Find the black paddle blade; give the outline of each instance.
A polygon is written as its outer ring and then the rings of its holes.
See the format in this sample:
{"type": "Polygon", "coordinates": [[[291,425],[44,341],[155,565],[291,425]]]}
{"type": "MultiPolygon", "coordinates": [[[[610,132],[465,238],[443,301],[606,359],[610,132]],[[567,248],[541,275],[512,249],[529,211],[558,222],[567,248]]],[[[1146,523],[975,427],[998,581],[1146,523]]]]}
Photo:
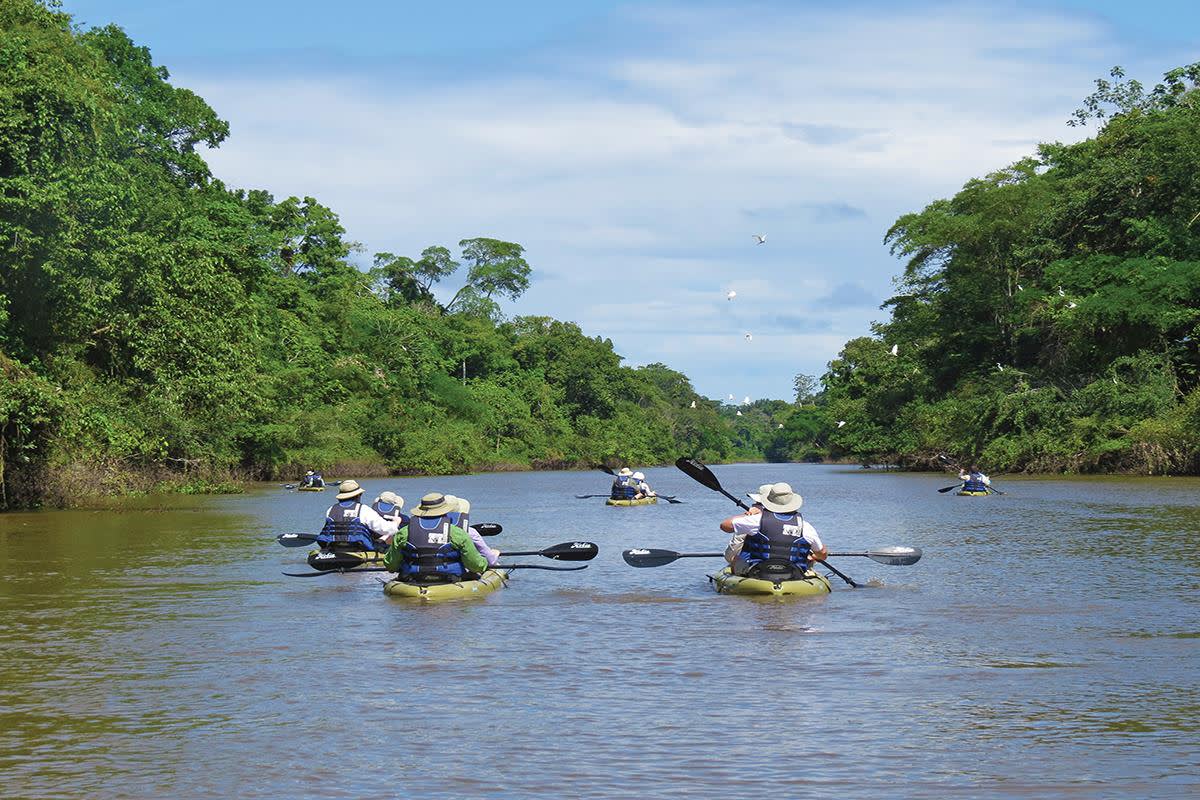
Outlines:
{"type": "Polygon", "coordinates": [[[575,497],[578,499],[587,499],[598,498],[602,497],[606,498],[610,497],[610,494],[590,494],[586,495],[576,495],[575,497]]]}
{"type": "Polygon", "coordinates": [[[611,476],[617,476],[611,469],[604,465],[599,465],[598,468],[611,476]]]}
{"type": "Polygon", "coordinates": [[[567,542],[550,547],[540,551],[540,555],[552,559],[562,561],[589,561],[595,558],[598,553],[598,546],[591,542],[567,542]]]}
{"type": "Polygon", "coordinates": [[[317,539],[317,534],[295,533],[285,533],[276,537],[276,541],[286,547],[298,547],[309,546],[315,543],[317,539]]]}
{"type": "Polygon", "coordinates": [[[562,567],[527,564],[497,564],[492,568],[503,570],[528,569],[532,569],[554,571],[577,571],[587,569],[589,565],[585,565],[576,567],[562,567]]]}
{"type": "Polygon", "coordinates": [[[481,536],[494,536],[500,534],[503,530],[501,525],[497,523],[481,523],[471,526],[479,532],[481,536]]]}
{"type": "Polygon", "coordinates": [[[335,574],[344,574],[348,573],[390,571],[383,567],[362,567],[364,568],[350,569],[342,568],[319,571],[315,571],[307,573],[281,573],[286,576],[295,577],[312,577],[335,574]]]}
{"type": "Polygon", "coordinates": [[[683,504],[683,501],[679,500],[674,496],[657,495],[660,499],[664,499],[670,504],[683,504]]]}
{"type": "Polygon", "coordinates": [[[723,491],[719,481],[710,469],[694,458],[681,457],[675,461],[676,467],[698,482],[715,491],[723,491]]]}
{"type": "Polygon", "coordinates": [[[355,568],[365,563],[365,559],[351,552],[327,551],[320,551],[309,556],[309,564],[315,569],[323,571],[330,570],[339,570],[355,568]]]}
{"type": "Polygon", "coordinates": [[[622,556],[626,563],[634,567],[656,567],[672,563],[679,558],[680,554],[674,551],[662,549],[635,548],[623,551],[622,556]]]}
{"type": "Polygon", "coordinates": [[[955,489],[961,488],[962,484],[957,484],[936,490],[940,493],[945,493],[955,489]]]}

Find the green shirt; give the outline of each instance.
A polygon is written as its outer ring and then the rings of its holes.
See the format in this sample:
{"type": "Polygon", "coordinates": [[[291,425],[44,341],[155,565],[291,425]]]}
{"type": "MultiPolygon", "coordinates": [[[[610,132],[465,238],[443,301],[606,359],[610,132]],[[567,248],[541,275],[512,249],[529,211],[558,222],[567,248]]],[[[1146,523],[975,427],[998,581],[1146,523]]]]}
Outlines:
{"type": "MultiPolygon", "coordinates": [[[[475,573],[482,573],[489,568],[488,562],[479,552],[469,534],[460,527],[451,525],[449,537],[451,545],[460,552],[462,563],[465,571],[475,573]]],[[[403,562],[404,547],[407,542],[408,534],[408,525],[400,528],[393,538],[384,558],[384,565],[389,571],[398,572],[403,562]]]]}

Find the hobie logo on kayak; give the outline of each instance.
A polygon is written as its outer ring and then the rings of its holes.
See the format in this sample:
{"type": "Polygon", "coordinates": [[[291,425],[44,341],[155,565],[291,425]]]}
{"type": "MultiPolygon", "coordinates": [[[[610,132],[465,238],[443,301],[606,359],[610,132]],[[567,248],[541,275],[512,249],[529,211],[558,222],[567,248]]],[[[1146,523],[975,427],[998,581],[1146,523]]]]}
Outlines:
{"type": "Polygon", "coordinates": [[[646,549],[632,549],[628,551],[632,555],[648,555],[650,551],[646,549]]]}
{"type": "Polygon", "coordinates": [[[314,558],[317,560],[325,560],[332,559],[336,558],[336,554],[331,552],[322,552],[315,555],[314,558]]]}
{"type": "Polygon", "coordinates": [[[571,549],[590,549],[592,546],[590,542],[575,542],[571,544],[571,549]]]}

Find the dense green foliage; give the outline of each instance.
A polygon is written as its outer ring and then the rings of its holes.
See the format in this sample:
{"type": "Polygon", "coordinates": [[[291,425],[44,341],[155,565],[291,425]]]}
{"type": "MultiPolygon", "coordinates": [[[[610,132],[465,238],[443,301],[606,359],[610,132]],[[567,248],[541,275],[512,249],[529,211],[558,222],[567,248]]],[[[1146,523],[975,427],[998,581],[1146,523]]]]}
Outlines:
{"type": "MultiPolygon", "coordinates": [[[[829,366],[820,400],[829,453],[861,459],[927,463],[939,452],[975,460],[992,470],[1195,472],[1200,468],[1200,89],[1200,63],[1166,73],[1164,82],[1149,92],[1114,69],[1114,84],[1103,80],[1072,121],[1106,120],[1095,137],[1075,144],[1042,144],[1037,155],[967,184],[957,195],[900,218],[886,235],[893,252],[907,260],[895,296],[886,302],[893,316],[869,337],[852,340],[829,366]]],[[[820,439],[807,433],[791,440],[793,447],[820,439]]]]}
{"type": "Polygon", "coordinates": [[[293,474],[302,469],[441,473],[487,467],[664,462],[683,452],[713,459],[757,451],[749,428],[733,430],[733,412],[697,398],[686,377],[661,365],[625,368],[609,341],[587,336],[574,324],[538,317],[501,318],[496,300],[516,300],[528,288],[531,270],[520,245],[491,238],[463,239],[458,261],[447,247],[428,247],[417,259],[379,252],[369,274],[352,265],[358,245],[348,241],[336,214],[312,198],[276,200],[264,191],[231,191],[211,174],[198,148],[219,146],[229,128],[201,98],[168,82],[168,73],[115,26],[80,33],[53,3],[8,0],[0,5],[0,473],[0,509],[62,498],[83,485],[130,489],[132,480],[172,480],[191,492],[232,475],[263,478],[293,474]],[[466,279],[444,307],[435,300],[434,287],[461,272],[466,279]]]}

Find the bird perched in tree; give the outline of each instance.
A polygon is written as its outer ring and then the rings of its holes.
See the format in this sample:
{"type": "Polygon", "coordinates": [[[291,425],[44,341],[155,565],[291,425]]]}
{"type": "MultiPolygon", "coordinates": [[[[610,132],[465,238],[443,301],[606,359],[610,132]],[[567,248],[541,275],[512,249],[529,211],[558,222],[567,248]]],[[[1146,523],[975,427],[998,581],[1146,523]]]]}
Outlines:
{"type": "Polygon", "coordinates": [[[1073,309],[1077,307],[1076,303],[1072,301],[1069,301],[1067,305],[1068,310],[1069,309],[1073,309]]]}
{"type": "Polygon", "coordinates": [[[893,345],[889,352],[893,356],[897,356],[898,354],[898,344],[894,345],[893,345]]]}
{"type": "Polygon", "coordinates": [[[756,241],[756,243],[760,245],[766,242],[767,237],[764,233],[763,235],[756,234],[752,236],[756,241]]]}
{"type": "Polygon", "coordinates": [[[843,427],[846,423],[844,420],[837,422],[837,428],[839,428],[843,427]]]}
{"type": "Polygon", "coordinates": [[[743,416],[742,412],[740,410],[736,412],[736,416],[743,416]]]}
{"type": "Polygon", "coordinates": [[[697,407],[697,404],[695,400],[693,400],[690,405],[691,408],[694,409],[697,407]]]}

